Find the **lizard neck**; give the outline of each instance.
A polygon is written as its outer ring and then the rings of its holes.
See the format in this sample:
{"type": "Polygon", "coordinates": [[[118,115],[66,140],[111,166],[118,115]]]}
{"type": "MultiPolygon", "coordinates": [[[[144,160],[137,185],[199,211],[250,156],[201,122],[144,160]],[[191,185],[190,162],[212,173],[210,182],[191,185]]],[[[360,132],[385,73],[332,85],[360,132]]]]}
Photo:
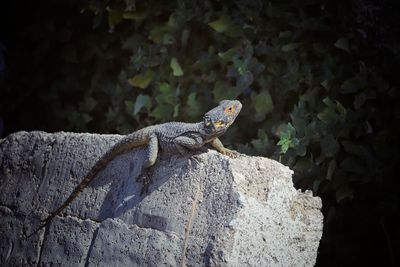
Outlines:
{"type": "Polygon", "coordinates": [[[206,140],[212,140],[218,137],[224,133],[221,132],[217,133],[214,129],[209,126],[206,125],[205,122],[200,122],[196,124],[197,130],[203,137],[206,140]]]}

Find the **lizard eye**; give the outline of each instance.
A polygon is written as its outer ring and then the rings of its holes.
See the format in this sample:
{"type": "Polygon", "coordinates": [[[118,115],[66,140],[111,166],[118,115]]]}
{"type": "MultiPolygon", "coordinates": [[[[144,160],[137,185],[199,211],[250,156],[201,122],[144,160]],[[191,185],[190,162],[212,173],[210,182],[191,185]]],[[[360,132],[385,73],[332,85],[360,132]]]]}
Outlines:
{"type": "Polygon", "coordinates": [[[229,106],[225,108],[225,113],[233,113],[235,110],[233,106],[229,106]]]}

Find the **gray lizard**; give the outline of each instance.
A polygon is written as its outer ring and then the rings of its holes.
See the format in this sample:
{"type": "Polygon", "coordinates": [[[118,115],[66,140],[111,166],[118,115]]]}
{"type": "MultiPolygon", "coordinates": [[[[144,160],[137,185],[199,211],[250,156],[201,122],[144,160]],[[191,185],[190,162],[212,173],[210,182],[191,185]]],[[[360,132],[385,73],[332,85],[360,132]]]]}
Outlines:
{"type": "Polygon", "coordinates": [[[49,224],[52,219],[63,211],[112,159],[121,154],[129,151],[137,147],[146,147],[147,152],[143,167],[145,169],[154,165],[157,158],[159,149],[170,154],[180,154],[186,157],[190,156],[190,151],[197,150],[208,144],[209,144],[222,154],[230,156],[237,154],[237,152],[225,148],[218,137],[225,133],[229,127],[234,121],[242,108],[242,104],[237,100],[222,100],[217,107],[213,108],[204,115],[203,121],[196,123],[170,122],[146,127],[127,135],[120,140],[105,153],[94,165],[79,185],[75,188],[66,201],[46,218],[42,220],[42,224],[31,234],[27,237],[31,236],[39,230],[49,224]]]}

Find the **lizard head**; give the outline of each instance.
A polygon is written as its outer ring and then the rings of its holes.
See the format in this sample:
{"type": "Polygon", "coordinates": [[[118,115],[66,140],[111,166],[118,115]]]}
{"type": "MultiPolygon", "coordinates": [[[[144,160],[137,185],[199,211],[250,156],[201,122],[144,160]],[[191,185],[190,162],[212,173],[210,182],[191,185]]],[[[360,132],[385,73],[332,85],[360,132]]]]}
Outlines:
{"type": "Polygon", "coordinates": [[[217,136],[221,135],[226,132],[229,127],[234,121],[241,110],[242,104],[237,100],[221,100],[218,106],[214,108],[207,112],[204,116],[204,123],[208,132],[216,135],[217,136]]]}

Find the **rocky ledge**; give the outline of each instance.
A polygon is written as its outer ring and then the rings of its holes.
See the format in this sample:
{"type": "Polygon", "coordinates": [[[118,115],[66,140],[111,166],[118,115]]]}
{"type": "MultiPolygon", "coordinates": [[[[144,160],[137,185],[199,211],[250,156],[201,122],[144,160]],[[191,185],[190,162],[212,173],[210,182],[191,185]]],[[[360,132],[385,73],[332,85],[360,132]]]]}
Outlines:
{"type": "Polygon", "coordinates": [[[117,135],[80,134],[70,133],[19,132],[0,140],[0,265],[5,266],[261,266],[311,266],[315,264],[323,223],[320,198],[298,191],[293,186],[291,169],[277,162],[266,158],[243,156],[232,159],[211,150],[196,155],[196,160],[189,160],[178,155],[170,157],[162,156],[146,175],[151,177],[152,182],[147,193],[141,194],[142,184],[137,182],[145,150],[139,149],[116,157],[74,201],[64,212],[38,233],[27,239],[43,219],[65,200],[99,157],[121,137],[117,135]]]}

